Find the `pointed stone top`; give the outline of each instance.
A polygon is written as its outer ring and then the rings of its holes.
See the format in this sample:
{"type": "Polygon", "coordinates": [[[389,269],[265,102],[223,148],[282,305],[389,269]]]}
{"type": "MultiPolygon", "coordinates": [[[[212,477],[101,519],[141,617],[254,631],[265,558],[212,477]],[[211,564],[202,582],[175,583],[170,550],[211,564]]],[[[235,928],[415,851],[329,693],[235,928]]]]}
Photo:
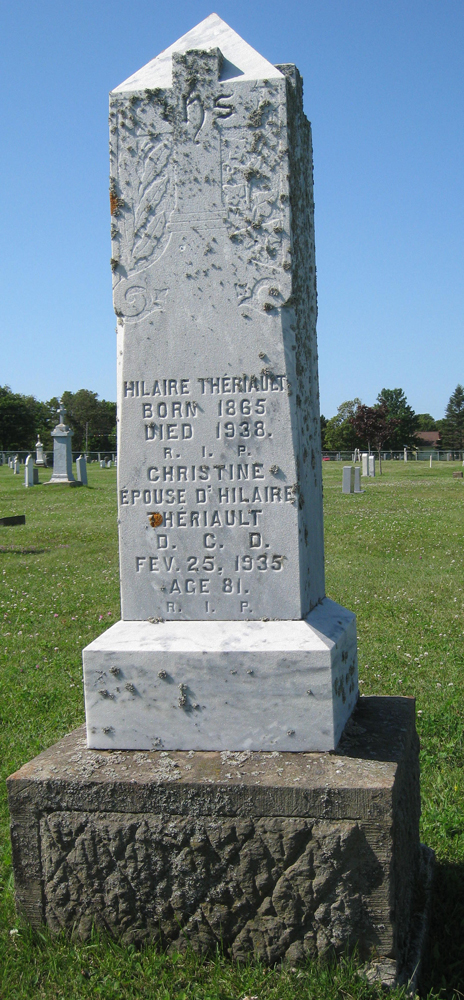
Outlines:
{"type": "Polygon", "coordinates": [[[282,78],[283,74],[245,41],[214,12],[116,88],[112,93],[161,88],[170,88],[172,84],[172,56],[174,52],[183,53],[192,49],[207,50],[218,47],[225,57],[220,80],[242,80],[282,78]]]}

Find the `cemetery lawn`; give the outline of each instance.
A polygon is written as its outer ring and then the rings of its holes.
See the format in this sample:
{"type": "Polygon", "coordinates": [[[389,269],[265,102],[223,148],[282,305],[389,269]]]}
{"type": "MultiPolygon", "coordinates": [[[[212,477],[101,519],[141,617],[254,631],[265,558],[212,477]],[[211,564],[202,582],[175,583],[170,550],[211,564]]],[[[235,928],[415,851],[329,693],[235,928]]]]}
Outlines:
{"type": "MultiPolygon", "coordinates": [[[[89,997],[170,1000],[271,1000],[384,997],[380,987],[368,987],[348,960],[335,965],[308,964],[304,968],[267,970],[255,963],[240,968],[221,956],[203,961],[190,954],[167,956],[153,948],[123,948],[98,937],[83,945],[30,932],[15,915],[5,777],[84,721],[81,675],[81,648],[119,618],[115,470],[89,466],[89,489],[60,487],[24,489],[24,473],[17,477],[7,468],[0,467],[0,516],[26,512],[26,526],[0,528],[1,791],[0,890],[0,997],[15,1000],[35,998],[78,1000],[89,997]]],[[[342,463],[323,463],[327,584],[327,595],[358,613],[360,683],[362,694],[413,695],[417,698],[417,724],[421,742],[422,794],[422,840],[434,849],[437,859],[431,931],[421,993],[425,997],[459,997],[464,993],[464,697],[462,682],[464,662],[464,481],[451,478],[459,463],[384,462],[382,477],[363,481],[365,494],[345,497],[341,492],[342,463]]],[[[50,473],[40,471],[42,483],[50,473]]]]}

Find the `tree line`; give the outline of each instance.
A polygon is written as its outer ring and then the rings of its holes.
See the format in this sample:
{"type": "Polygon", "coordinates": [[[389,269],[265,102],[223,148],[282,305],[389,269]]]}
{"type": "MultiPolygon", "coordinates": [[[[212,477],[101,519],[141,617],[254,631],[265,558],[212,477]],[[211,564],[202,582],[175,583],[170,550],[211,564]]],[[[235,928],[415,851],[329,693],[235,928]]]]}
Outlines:
{"type": "MultiPolygon", "coordinates": [[[[53,397],[44,403],[33,397],[12,392],[9,386],[0,386],[0,450],[6,451],[17,450],[33,451],[38,435],[47,451],[54,447],[51,432],[59,421],[59,398],[53,397]]],[[[81,388],[76,393],[64,392],[62,398],[66,413],[66,423],[73,431],[72,445],[73,451],[116,451],[116,403],[99,399],[97,393],[81,388]]]]}
{"type": "Polygon", "coordinates": [[[374,450],[401,451],[405,446],[411,448],[420,445],[415,434],[421,431],[439,431],[441,436],[441,448],[462,451],[464,447],[464,387],[459,383],[450,397],[443,419],[436,420],[428,413],[416,414],[409,404],[403,389],[382,389],[373,407],[365,406],[359,398],[343,402],[338,408],[335,416],[328,420],[321,415],[321,438],[323,451],[352,451],[356,448],[374,450]]]}
{"type": "MultiPolygon", "coordinates": [[[[373,407],[365,406],[359,398],[343,402],[338,408],[335,416],[328,420],[321,414],[321,438],[323,451],[352,451],[357,448],[376,450],[400,451],[405,447],[417,447],[416,432],[438,430],[441,435],[441,446],[446,449],[463,451],[464,447],[464,387],[459,383],[450,398],[443,419],[435,420],[429,413],[415,414],[402,389],[382,389],[373,407]]],[[[53,445],[51,433],[59,418],[59,399],[55,397],[43,403],[34,397],[15,393],[7,386],[0,387],[0,450],[32,450],[38,435],[48,451],[53,445]]],[[[116,451],[116,403],[99,399],[97,393],[81,388],[76,393],[64,392],[62,397],[66,412],[66,421],[73,431],[73,451],[116,451]]]]}

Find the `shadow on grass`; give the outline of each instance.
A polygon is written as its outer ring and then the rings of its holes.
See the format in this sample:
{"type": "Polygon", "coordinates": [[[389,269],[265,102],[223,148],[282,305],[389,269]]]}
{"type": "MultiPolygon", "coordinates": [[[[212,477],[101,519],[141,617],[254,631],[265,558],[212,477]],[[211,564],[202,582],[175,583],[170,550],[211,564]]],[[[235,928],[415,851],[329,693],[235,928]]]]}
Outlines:
{"type": "Polygon", "coordinates": [[[25,546],[6,546],[0,545],[0,553],[4,553],[17,555],[32,554],[42,554],[50,550],[46,548],[41,548],[33,546],[23,547],[25,546]]]}
{"type": "Polygon", "coordinates": [[[430,993],[451,999],[456,996],[455,991],[462,991],[464,986],[464,862],[437,862],[436,866],[432,896],[430,926],[421,977],[421,996],[426,997],[430,993]]]}

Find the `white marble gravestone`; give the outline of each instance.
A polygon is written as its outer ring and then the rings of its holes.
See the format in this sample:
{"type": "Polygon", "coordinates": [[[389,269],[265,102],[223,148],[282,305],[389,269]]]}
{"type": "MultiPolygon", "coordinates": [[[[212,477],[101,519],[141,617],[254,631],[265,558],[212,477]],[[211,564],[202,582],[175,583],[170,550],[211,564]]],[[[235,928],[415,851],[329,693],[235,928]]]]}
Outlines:
{"type": "Polygon", "coordinates": [[[31,487],[35,485],[34,480],[34,462],[32,454],[29,454],[25,461],[25,487],[31,487]]]}
{"type": "Polygon", "coordinates": [[[36,465],[40,467],[46,467],[46,462],[44,458],[43,444],[40,440],[39,436],[36,443],[36,465]]]}
{"type": "Polygon", "coordinates": [[[357,699],[356,631],[354,615],[325,598],[317,353],[311,133],[302,108],[302,82],[294,65],[272,66],[214,14],[112,92],[110,102],[112,246],[115,309],[118,319],[118,487],[122,620],[83,651],[88,745],[92,747],[321,750],[334,748],[357,699]]]}
{"type": "Polygon", "coordinates": [[[53,464],[53,471],[52,478],[44,485],[55,484],[76,483],[72,469],[72,438],[73,432],[65,423],[65,412],[63,403],[60,400],[60,417],[59,422],[54,429],[51,434],[54,443],[53,464]]]}

